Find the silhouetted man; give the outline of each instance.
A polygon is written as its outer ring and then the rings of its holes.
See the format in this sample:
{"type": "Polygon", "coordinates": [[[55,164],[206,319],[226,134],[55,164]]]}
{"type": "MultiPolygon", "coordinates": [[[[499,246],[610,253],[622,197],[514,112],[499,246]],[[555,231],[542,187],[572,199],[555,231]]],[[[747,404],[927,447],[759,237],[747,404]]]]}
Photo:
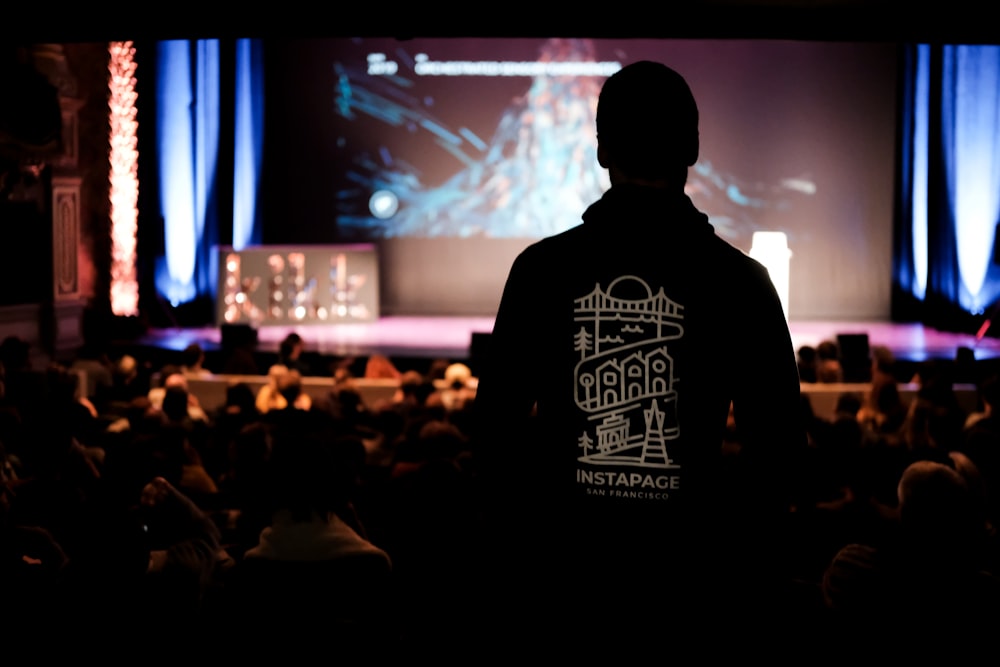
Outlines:
{"type": "Polygon", "coordinates": [[[597,109],[598,162],[609,171],[611,188],[584,212],[581,225],[533,244],[517,257],[507,279],[476,397],[478,458],[487,496],[487,580],[498,583],[495,598],[517,606],[510,616],[486,621],[502,625],[507,622],[537,638],[626,641],[625,637],[680,641],[686,631],[710,623],[720,633],[774,610],[784,573],[781,528],[789,508],[787,467],[806,439],[799,421],[800,390],[796,359],[780,300],[763,266],[720,238],[684,192],[687,174],[699,154],[698,108],[685,78],[662,64],[645,61],[628,65],[604,82],[597,109]],[[731,402],[741,447],[738,456],[726,456],[722,447],[731,402]]]}

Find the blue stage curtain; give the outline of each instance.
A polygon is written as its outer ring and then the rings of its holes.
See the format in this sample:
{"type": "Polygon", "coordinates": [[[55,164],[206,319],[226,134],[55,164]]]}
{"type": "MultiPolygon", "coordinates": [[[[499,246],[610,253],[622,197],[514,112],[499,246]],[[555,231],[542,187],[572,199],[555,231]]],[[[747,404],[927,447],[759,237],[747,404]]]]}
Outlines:
{"type": "Polygon", "coordinates": [[[156,282],[159,292],[173,305],[187,302],[214,289],[211,272],[211,253],[205,249],[215,244],[218,234],[215,196],[220,124],[219,113],[219,46],[217,40],[171,40],[158,43],[157,136],[160,181],[159,186],[161,215],[164,222],[165,258],[157,269],[156,282]]]}
{"type": "Polygon", "coordinates": [[[221,224],[230,224],[233,245],[240,248],[260,242],[261,232],[257,202],[263,138],[263,70],[260,40],[243,39],[235,41],[235,59],[220,59],[220,40],[170,40],[157,42],[157,148],[160,210],[164,228],[164,254],[156,268],[156,291],[174,306],[200,298],[215,298],[218,275],[218,251],[221,224]],[[219,160],[220,136],[224,129],[233,131],[233,161],[219,160]],[[229,212],[220,199],[232,192],[232,221],[220,221],[220,212],[229,212]],[[223,89],[235,91],[232,106],[222,104],[220,96],[223,89]],[[220,173],[221,165],[233,164],[232,175],[220,173]],[[232,108],[233,118],[222,118],[222,108],[232,108]],[[233,63],[232,71],[222,71],[222,62],[233,63]]]}
{"type": "Polygon", "coordinates": [[[262,166],[264,117],[264,89],[262,44],[260,40],[241,39],[236,42],[236,57],[234,171],[234,185],[232,245],[237,251],[261,243],[262,235],[258,194],[258,185],[262,166]]]}
{"type": "Polygon", "coordinates": [[[919,45],[908,46],[903,59],[900,135],[900,193],[896,231],[895,281],[898,292],[918,305],[910,312],[926,323],[945,329],[963,329],[987,311],[1000,295],[1000,272],[996,249],[996,227],[1000,219],[1000,47],[988,45],[919,45]]]}

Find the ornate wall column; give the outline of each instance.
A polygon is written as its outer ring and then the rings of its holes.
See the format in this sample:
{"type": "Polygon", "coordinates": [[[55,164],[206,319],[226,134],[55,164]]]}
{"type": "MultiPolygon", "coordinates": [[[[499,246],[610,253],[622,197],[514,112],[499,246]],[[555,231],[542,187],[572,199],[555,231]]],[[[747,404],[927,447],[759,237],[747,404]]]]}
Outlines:
{"type": "Polygon", "coordinates": [[[50,160],[50,211],[52,223],[52,292],[51,313],[41,324],[42,342],[54,357],[63,357],[71,353],[83,343],[81,322],[85,303],[81,298],[78,255],[81,244],[81,183],[79,156],[79,112],[83,105],[75,79],[71,73],[62,46],[57,44],[43,44],[35,47],[33,53],[37,69],[45,75],[58,91],[62,122],[61,151],[50,160]]]}

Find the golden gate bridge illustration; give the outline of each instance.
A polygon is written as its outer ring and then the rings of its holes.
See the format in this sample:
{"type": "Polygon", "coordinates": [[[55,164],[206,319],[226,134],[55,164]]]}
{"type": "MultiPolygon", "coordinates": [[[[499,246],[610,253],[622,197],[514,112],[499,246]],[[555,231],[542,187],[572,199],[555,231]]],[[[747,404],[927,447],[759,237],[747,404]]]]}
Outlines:
{"type": "Polygon", "coordinates": [[[678,437],[676,378],[673,373],[674,364],[668,350],[668,342],[683,336],[683,307],[666,297],[661,287],[654,295],[646,282],[634,276],[624,276],[610,283],[605,291],[598,283],[591,293],[575,301],[574,320],[581,325],[574,337],[574,349],[582,355],[575,372],[576,405],[588,414],[594,426],[583,431],[577,445],[584,451],[578,460],[593,464],[622,464],[652,468],[677,468],[668,453],[668,443],[678,437]]]}

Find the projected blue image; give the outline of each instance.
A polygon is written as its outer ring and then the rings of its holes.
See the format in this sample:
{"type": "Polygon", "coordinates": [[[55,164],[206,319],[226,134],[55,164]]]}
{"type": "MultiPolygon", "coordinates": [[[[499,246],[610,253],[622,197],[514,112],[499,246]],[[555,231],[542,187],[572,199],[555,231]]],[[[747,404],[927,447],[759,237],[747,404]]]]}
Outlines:
{"type": "MultiPolygon", "coordinates": [[[[345,174],[335,190],[338,233],[348,238],[425,237],[539,238],[579,225],[581,213],[611,185],[597,162],[594,114],[603,79],[621,67],[622,61],[600,57],[591,40],[552,39],[541,43],[535,60],[484,60],[440,59],[402,42],[387,46],[355,41],[355,55],[335,60],[334,112],[338,120],[336,149],[345,174]]],[[[706,154],[689,175],[688,191],[698,206],[708,213],[719,234],[737,242],[748,240],[754,231],[765,228],[761,213],[788,210],[817,190],[810,178],[790,175],[770,183],[738,178],[717,167],[706,154]]]]}

